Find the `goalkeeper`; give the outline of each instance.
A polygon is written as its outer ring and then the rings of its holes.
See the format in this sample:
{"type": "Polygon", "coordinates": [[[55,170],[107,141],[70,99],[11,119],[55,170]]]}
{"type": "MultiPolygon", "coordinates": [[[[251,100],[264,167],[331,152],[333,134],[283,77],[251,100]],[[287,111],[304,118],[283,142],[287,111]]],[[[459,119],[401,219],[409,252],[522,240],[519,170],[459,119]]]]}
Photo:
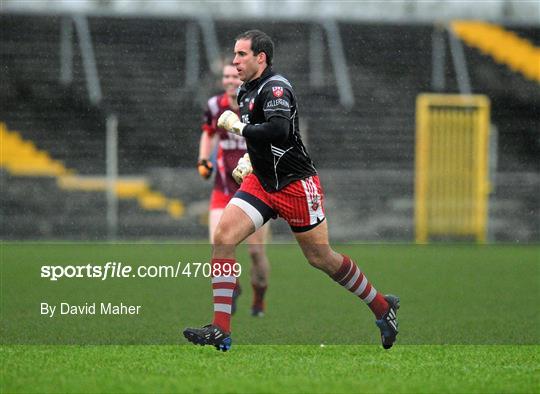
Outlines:
{"type": "MultiPolygon", "coordinates": [[[[235,182],[233,171],[238,162],[246,153],[246,143],[243,137],[229,133],[216,125],[220,115],[226,111],[238,111],[238,105],[236,101],[238,89],[241,83],[236,69],[231,63],[224,65],[221,82],[224,90],[223,94],[214,96],[209,99],[204,115],[199,150],[199,159],[197,165],[199,173],[203,179],[210,179],[215,167],[209,159],[217,144],[216,171],[213,190],[211,194],[209,210],[209,238],[212,244],[214,240],[214,233],[225,207],[238,189],[241,178],[240,172],[235,182]]],[[[251,310],[251,314],[256,317],[264,316],[265,307],[264,297],[268,286],[269,264],[265,249],[265,242],[268,235],[268,225],[263,227],[247,238],[249,253],[252,261],[251,274],[251,283],[253,290],[253,298],[251,310]]],[[[236,300],[242,290],[237,282],[233,292],[232,314],[236,308],[236,300]]]]}
{"type": "Polygon", "coordinates": [[[335,281],[363,301],[374,314],[384,349],[390,348],[395,341],[398,330],[396,313],[399,307],[399,298],[391,295],[384,295],[377,291],[357,265],[347,256],[335,252],[329,245],[327,224],[323,205],[324,194],[312,161],[300,138],[297,100],[290,82],[283,76],[272,71],[273,42],[264,32],[252,30],[237,36],[234,48],[234,64],[243,83],[238,95],[241,117],[231,111],[226,111],[218,118],[218,124],[231,133],[245,138],[252,167],[251,175],[246,160],[238,173],[239,177],[245,175],[241,186],[225,209],[214,234],[213,263],[214,318],[212,324],[199,328],[187,328],[183,334],[191,343],[214,346],[220,350],[228,350],[231,346],[231,311],[232,293],[229,289],[234,285],[236,277],[223,275],[226,266],[235,263],[235,247],[270,219],[280,216],[287,221],[308,262],[328,275],[335,281]]]}

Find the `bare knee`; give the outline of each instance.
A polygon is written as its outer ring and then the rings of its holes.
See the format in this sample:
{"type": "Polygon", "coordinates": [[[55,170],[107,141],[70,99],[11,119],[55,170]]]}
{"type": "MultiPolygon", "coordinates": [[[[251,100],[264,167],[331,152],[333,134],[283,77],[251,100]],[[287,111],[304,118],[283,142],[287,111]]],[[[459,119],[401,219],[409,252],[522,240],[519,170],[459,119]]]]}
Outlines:
{"type": "Polygon", "coordinates": [[[307,259],[310,265],[325,272],[330,275],[334,274],[339,268],[341,264],[341,259],[340,255],[336,253],[329,247],[327,248],[317,248],[310,250],[304,252],[305,256],[307,259]]]}
{"type": "Polygon", "coordinates": [[[325,272],[330,259],[330,255],[329,251],[317,248],[309,250],[304,253],[307,260],[309,264],[318,269],[325,270],[325,272]]]}
{"type": "Polygon", "coordinates": [[[233,243],[231,237],[227,233],[226,228],[220,227],[219,225],[214,234],[213,241],[213,251],[212,258],[234,258],[236,244],[233,243]]]}

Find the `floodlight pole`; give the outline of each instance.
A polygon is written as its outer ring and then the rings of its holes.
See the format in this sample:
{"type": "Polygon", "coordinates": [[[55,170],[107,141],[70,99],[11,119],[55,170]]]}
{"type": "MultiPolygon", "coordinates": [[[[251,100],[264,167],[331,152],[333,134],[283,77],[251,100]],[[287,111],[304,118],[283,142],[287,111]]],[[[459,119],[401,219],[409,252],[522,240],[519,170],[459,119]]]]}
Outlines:
{"type": "Polygon", "coordinates": [[[70,85],[73,81],[73,41],[73,22],[71,17],[63,17],[61,23],[60,57],[60,83],[65,86],[70,85]]]}
{"type": "Polygon", "coordinates": [[[197,26],[195,23],[188,23],[186,27],[186,46],[185,50],[187,55],[186,57],[185,70],[185,85],[190,88],[194,88],[198,84],[199,80],[199,66],[200,61],[199,56],[199,34],[197,26]]]}
{"type": "Polygon", "coordinates": [[[322,24],[326,32],[334,73],[336,80],[341,105],[349,109],[353,107],[355,102],[349,75],[349,70],[347,65],[346,58],[338,25],[336,21],[332,19],[325,19],[322,24]]]}
{"type": "Polygon", "coordinates": [[[107,227],[108,239],[112,241],[116,240],[118,227],[118,200],[116,191],[116,187],[118,175],[118,117],[114,114],[107,115],[106,124],[106,152],[107,204],[107,227]]]}
{"type": "Polygon", "coordinates": [[[100,105],[102,98],[102,94],[95,57],[88,22],[87,17],[82,15],[75,15],[73,19],[79,40],[79,44],[81,51],[82,61],[86,78],[87,87],[90,101],[93,105],[100,105]]]}
{"type": "Polygon", "coordinates": [[[463,46],[461,42],[454,32],[450,26],[448,30],[448,32],[451,54],[453,62],[460,94],[464,94],[467,95],[472,94],[472,89],[464,52],[463,46]]]}
{"type": "Polygon", "coordinates": [[[432,80],[431,78],[432,90],[435,92],[443,92],[446,87],[445,73],[446,53],[446,49],[444,32],[444,26],[439,25],[435,25],[432,34],[432,80]]]}
{"type": "Polygon", "coordinates": [[[319,24],[315,23],[311,25],[310,32],[309,52],[310,74],[310,86],[318,88],[324,86],[324,41],[322,29],[319,24]]]}

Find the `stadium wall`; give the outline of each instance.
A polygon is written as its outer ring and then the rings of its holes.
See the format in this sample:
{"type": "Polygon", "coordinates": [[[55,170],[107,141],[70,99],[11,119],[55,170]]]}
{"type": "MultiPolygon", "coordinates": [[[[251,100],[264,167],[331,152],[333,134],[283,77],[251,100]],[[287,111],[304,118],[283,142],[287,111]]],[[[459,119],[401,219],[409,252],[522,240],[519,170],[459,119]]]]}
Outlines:
{"type": "MultiPolygon", "coordinates": [[[[104,114],[113,111],[120,116],[120,175],[144,177],[152,187],[183,202],[185,210],[181,218],[173,218],[163,212],[142,212],[134,201],[122,202],[120,209],[120,237],[185,239],[206,237],[205,217],[210,185],[198,179],[193,168],[200,125],[201,102],[217,90],[207,62],[201,61],[200,83],[195,91],[185,85],[185,29],[189,19],[166,19],[91,17],[89,23],[104,93],[103,105],[97,108],[88,101],[80,57],[75,50],[73,83],[67,87],[59,83],[59,59],[60,16],[1,14],[1,62],[2,100],[0,119],[82,175],[104,175],[104,114]]],[[[334,240],[413,241],[414,104],[417,94],[430,89],[432,25],[343,22],[338,26],[349,42],[345,52],[357,105],[349,110],[340,105],[329,58],[324,59],[325,83],[313,88],[305,71],[310,24],[304,21],[288,22],[261,20],[257,25],[277,39],[276,61],[280,68],[295,84],[301,103],[303,130],[326,189],[331,231],[334,240]]],[[[474,91],[489,95],[493,104],[493,119],[500,133],[498,169],[490,202],[490,227],[491,241],[536,242],[540,241],[538,143],[538,121],[534,116],[538,103],[538,93],[535,85],[474,50],[466,48],[474,91]]],[[[55,179],[21,178],[2,172],[2,229],[3,239],[39,238],[101,239],[106,237],[106,195],[89,192],[70,194],[58,189],[55,179]]],[[[217,20],[216,30],[224,51],[237,32],[246,27],[242,23],[217,20]]],[[[523,27],[519,33],[537,43],[539,29],[523,27]]],[[[283,223],[274,226],[277,239],[291,239],[286,227],[283,223]]],[[[447,66],[448,92],[456,89],[454,71],[447,66]]],[[[199,47],[202,60],[206,54],[199,47]]]]}

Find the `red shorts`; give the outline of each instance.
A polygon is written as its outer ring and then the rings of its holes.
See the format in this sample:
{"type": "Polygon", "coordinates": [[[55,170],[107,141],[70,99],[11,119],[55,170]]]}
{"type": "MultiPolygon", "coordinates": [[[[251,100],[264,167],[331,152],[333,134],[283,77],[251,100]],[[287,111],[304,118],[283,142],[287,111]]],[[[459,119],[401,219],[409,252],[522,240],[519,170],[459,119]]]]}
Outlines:
{"type": "Polygon", "coordinates": [[[210,210],[217,209],[224,209],[231,199],[232,199],[233,195],[229,194],[226,194],[222,191],[218,189],[213,189],[211,194],[210,201],[210,210]]]}
{"type": "Polygon", "coordinates": [[[307,231],[315,227],[325,219],[323,200],[324,196],[318,176],[312,176],[302,180],[295,181],[278,191],[270,193],[264,190],[257,177],[253,173],[243,180],[240,188],[230,202],[244,210],[253,221],[257,229],[271,218],[276,218],[278,215],[286,220],[294,232],[302,232],[307,231]]]}

